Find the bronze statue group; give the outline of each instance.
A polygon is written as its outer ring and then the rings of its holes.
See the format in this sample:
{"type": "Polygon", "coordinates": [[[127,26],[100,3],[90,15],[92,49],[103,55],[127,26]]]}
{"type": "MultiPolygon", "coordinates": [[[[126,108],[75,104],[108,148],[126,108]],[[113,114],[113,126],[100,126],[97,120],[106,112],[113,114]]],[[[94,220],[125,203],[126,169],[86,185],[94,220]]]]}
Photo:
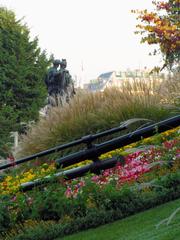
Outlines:
{"type": "Polygon", "coordinates": [[[70,99],[75,95],[75,91],[73,81],[71,75],[70,75],[68,70],[66,69],[67,65],[66,59],[62,59],[62,60],[57,59],[53,61],[53,65],[48,71],[45,78],[45,83],[47,87],[48,95],[48,104],[50,107],[59,106],[64,106],[65,103],[69,103],[70,99]]]}

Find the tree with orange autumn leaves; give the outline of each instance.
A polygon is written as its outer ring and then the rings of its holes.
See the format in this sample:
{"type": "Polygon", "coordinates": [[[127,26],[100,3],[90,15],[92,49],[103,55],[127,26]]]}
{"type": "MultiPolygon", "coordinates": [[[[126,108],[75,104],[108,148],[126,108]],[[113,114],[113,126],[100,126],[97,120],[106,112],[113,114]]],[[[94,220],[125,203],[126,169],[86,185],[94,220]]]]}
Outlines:
{"type": "Polygon", "coordinates": [[[155,56],[158,52],[162,54],[164,65],[156,70],[161,70],[167,68],[171,70],[175,69],[180,68],[180,0],[168,0],[166,1],[154,1],[151,3],[155,6],[155,10],[153,12],[149,12],[146,10],[141,11],[137,10],[132,10],[132,12],[138,14],[137,18],[141,23],[136,26],[138,30],[134,33],[142,35],[141,43],[155,44],[159,46],[159,50],[157,52],[156,48],[153,53],[155,56]]]}

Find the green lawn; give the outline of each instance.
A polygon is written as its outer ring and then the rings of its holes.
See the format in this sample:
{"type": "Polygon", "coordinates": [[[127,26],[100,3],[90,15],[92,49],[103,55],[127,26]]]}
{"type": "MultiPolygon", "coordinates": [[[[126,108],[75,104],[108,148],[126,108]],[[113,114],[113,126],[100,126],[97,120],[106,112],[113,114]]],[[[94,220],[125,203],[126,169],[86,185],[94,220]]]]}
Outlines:
{"type": "Polygon", "coordinates": [[[166,218],[176,209],[180,206],[180,199],[167,203],[155,208],[146,211],[116,222],[99,227],[95,229],[91,229],[83,232],[62,238],[55,239],[57,240],[61,239],[68,240],[110,240],[180,240],[180,212],[178,212],[168,227],[166,224],[161,225],[157,230],[155,226],[162,220],[166,218]]]}

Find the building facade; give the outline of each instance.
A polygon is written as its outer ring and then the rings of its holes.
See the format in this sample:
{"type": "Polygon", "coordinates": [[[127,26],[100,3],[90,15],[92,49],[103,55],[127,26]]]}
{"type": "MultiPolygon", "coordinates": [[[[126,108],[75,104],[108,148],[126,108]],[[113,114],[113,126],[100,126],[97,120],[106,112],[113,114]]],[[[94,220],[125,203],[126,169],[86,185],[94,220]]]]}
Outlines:
{"type": "Polygon", "coordinates": [[[145,81],[150,82],[149,80],[157,79],[160,81],[161,81],[165,78],[164,74],[152,73],[154,74],[149,74],[150,71],[145,68],[146,69],[140,70],[132,70],[128,69],[125,71],[113,71],[100,74],[97,79],[92,80],[90,83],[85,85],[84,87],[86,90],[93,91],[104,91],[105,88],[112,87],[122,87],[122,84],[126,82],[132,83],[132,82],[141,80],[145,81]]]}

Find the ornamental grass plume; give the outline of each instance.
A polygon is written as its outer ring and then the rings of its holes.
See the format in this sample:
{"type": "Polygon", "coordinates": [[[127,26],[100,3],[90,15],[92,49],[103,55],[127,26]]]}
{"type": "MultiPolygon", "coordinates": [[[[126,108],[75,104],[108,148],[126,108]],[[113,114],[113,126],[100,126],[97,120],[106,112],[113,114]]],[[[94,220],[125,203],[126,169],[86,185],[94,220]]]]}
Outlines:
{"type": "Polygon", "coordinates": [[[177,214],[178,213],[180,212],[180,207],[179,207],[174,211],[173,212],[169,217],[164,219],[156,225],[156,228],[159,228],[162,224],[166,224],[168,226],[172,221],[177,214]]]}
{"type": "Polygon", "coordinates": [[[161,92],[161,84],[158,80],[154,79],[147,82],[145,80],[139,81],[134,80],[130,82],[124,81],[121,88],[108,88],[101,92],[83,92],[77,93],[75,97],[71,101],[71,102],[63,107],[56,107],[52,108],[49,114],[45,118],[41,118],[30,128],[26,134],[22,136],[19,147],[16,151],[16,157],[20,157],[30,155],[41,151],[79,138],[89,134],[94,133],[120,125],[121,122],[132,118],[145,118],[157,121],[169,117],[171,114],[168,108],[165,108],[164,99],[171,97],[161,92]]]}

